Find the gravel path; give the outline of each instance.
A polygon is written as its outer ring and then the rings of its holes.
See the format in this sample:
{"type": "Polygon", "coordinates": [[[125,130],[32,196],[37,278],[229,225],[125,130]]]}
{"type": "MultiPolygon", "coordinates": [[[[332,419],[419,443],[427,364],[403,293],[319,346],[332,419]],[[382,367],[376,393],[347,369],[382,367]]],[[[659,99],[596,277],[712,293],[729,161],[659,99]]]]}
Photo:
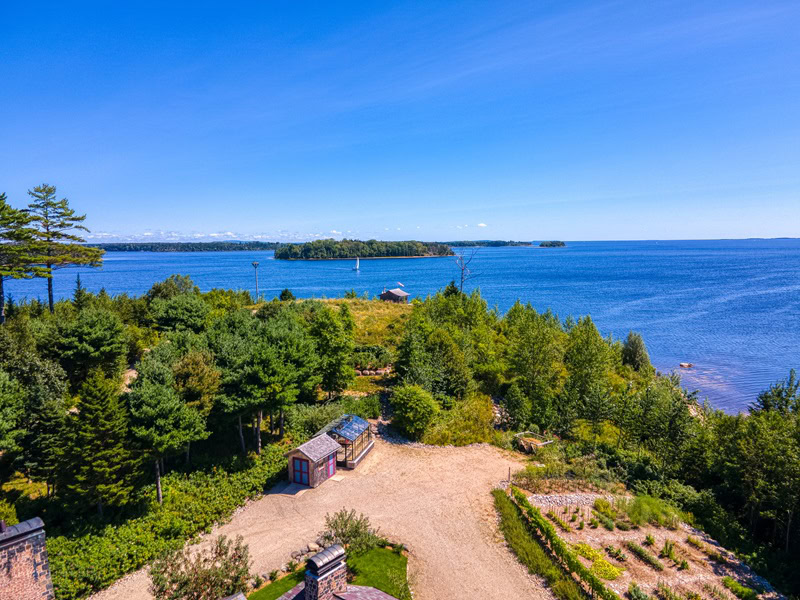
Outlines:
{"type": "MultiPolygon", "coordinates": [[[[342,481],[328,481],[318,488],[293,495],[282,494],[284,483],[238,512],[229,523],[217,529],[213,534],[242,535],[250,547],[254,573],[267,573],[284,565],[293,551],[314,540],[323,527],[325,514],[346,507],[365,513],[384,535],[407,546],[410,550],[409,573],[416,600],[439,600],[471,598],[506,600],[520,598],[551,598],[550,594],[528,574],[506,547],[498,530],[490,490],[520,465],[516,458],[486,444],[459,448],[416,447],[392,444],[378,439],[372,454],[354,471],[340,471],[342,481]]],[[[93,600],[149,600],[147,572],[142,570],[123,579],[110,588],[93,596],[93,600]]]]}

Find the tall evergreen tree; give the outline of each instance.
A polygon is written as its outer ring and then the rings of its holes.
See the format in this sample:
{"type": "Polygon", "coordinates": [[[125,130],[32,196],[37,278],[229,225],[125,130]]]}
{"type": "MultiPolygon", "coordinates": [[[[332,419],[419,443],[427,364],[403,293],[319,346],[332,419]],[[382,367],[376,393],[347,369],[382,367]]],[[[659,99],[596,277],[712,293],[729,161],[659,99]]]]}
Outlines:
{"type": "Polygon", "coordinates": [[[71,490],[96,505],[101,516],[105,506],[120,506],[126,504],[133,489],[131,482],[132,459],[129,440],[129,419],[120,398],[119,383],[115,380],[106,378],[101,371],[95,369],[81,388],[74,442],[75,450],[73,479],[69,486],[71,490]]]}
{"type": "Polygon", "coordinates": [[[15,455],[19,450],[19,444],[23,431],[21,427],[25,396],[21,386],[4,371],[0,369],[0,454],[15,455]]]}
{"type": "Polygon", "coordinates": [[[208,435],[205,426],[205,416],[200,410],[196,410],[183,401],[177,389],[173,370],[174,350],[170,344],[162,344],[146,355],[138,365],[139,375],[131,387],[128,397],[128,403],[131,415],[131,431],[140,442],[154,465],[158,503],[162,503],[161,474],[161,462],[164,457],[182,451],[190,442],[205,439],[208,435]]]}
{"type": "Polygon", "coordinates": [[[11,207],[7,202],[7,197],[5,193],[0,193],[0,326],[5,322],[5,300],[4,283],[6,279],[30,278],[43,273],[42,267],[35,266],[37,246],[34,242],[34,231],[30,226],[32,218],[25,212],[11,207]]]}
{"type": "Polygon", "coordinates": [[[647,371],[652,369],[648,351],[641,335],[632,331],[628,335],[624,343],[622,350],[622,362],[637,371],[647,371]]]}
{"type": "Polygon", "coordinates": [[[83,286],[81,280],[79,273],[76,277],[76,283],[73,295],[73,307],[79,312],[85,309],[88,305],[90,299],[90,295],[83,286]]]}
{"type": "Polygon", "coordinates": [[[66,198],[56,199],[56,187],[44,184],[27,191],[33,200],[29,205],[29,214],[35,226],[34,236],[41,245],[41,259],[44,269],[40,274],[47,279],[49,311],[54,313],[53,271],[59,268],[76,265],[86,265],[98,267],[102,264],[103,250],[82,245],[86,241],[74,232],[89,230],[82,224],[87,215],[77,215],[66,198]]]}

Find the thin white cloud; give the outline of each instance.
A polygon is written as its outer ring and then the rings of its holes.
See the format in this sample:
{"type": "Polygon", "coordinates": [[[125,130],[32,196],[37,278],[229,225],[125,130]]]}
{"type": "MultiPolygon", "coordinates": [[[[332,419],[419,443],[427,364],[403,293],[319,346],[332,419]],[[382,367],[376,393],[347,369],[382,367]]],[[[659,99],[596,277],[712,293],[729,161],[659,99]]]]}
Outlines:
{"type": "Polygon", "coordinates": [[[342,232],[334,229],[335,230],[330,230],[330,233],[336,235],[341,235],[342,232]]]}
{"type": "Polygon", "coordinates": [[[488,226],[484,223],[481,223],[477,224],[477,227],[486,227],[488,226]]]}

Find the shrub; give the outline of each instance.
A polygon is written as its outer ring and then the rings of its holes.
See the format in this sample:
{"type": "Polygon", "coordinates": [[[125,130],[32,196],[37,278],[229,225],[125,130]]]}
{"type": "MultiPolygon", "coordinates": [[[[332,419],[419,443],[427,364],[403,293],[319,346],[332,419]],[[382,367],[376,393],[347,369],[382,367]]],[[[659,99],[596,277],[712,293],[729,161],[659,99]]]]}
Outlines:
{"type": "Polygon", "coordinates": [[[545,515],[558,525],[562,530],[566,532],[570,532],[571,530],[570,526],[563,521],[551,510],[545,515]]]}
{"type": "Polygon", "coordinates": [[[632,524],[639,526],[646,524],[650,524],[671,529],[676,529],[683,517],[678,510],[663,500],[651,496],[639,495],[632,499],[622,499],[616,504],[619,511],[627,515],[632,524]]]}
{"type": "Polygon", "coordinates": [[[269,574],[269,579],[270,581],[274,581],[278,579],[279,571],[277,570],[271,570],[269,574]]]}
{"type": "Polygon", "coordinates": [[[669,558],[675,562],[678,562],[675,555],[675,545],[672,540],[666,539],[660,553],[661,557],[669,558]]]}
{"type": "Polygon", "coordinates": [[[635,582],[631,582],[628,589],[628,594],[631,600],[651,600],[650,596],[645,593],[635,582]]]}
{"type": "Polygon", "coordinates": [[[704,591],[710,595],[714,600],[730,600],[730,596],[724,591],[718,587],[708,583],[704,583],[703,586],[704,591]]]}
{"type": "Polygon", "coordinates": [[[646,539],[645,537],[644,545],[649,546],[655,546],[655,539],[651,534],[647,534],[646,539]]]}
{"type": "Polygon", "coordinates": [[[689,570],[690,566],[687,560],[686,559],[682,559],[677,569],[682,571],[689,570]]]}
{"type": "Polygon", "coordinates": [[[422,439],[424,443],[435,445],[445,445],[462,446],[473,443],[491,442],[495,439],[494,416],[490,398],[482,395],[475,394],[461,401],[457,401],[450,410],[440,411],[439,416],[427,430],[422,439]]]}
{"type": "Polygon", "coordinates": [[[355,510],[342,509],[331,515],[325,515],[326,529],[321,534],[326,546],[336,543],[342,544],[354,555],[363,554],[377,546],[380,538],[378,530],[371,527],[369,518],[362,514],[357,515],[355,510]]]}
{"type": "Polygon", "coordinates": [[[590,521],[590,526],[592,529],[596,529],[599,525],[599,521],[595,518],[592,518],[590,521]]]}
{"type": "Polygon", "coordinates": [[[593,511],[593,513],[597,519],[603,526],[605,528],[610,531],[613,531],[615,527],[613,522],[610,518],[603,514],[593,511]]]}
{"type": "Polygon", "coordinates": [[[665,566],[654,556],[644,548],[629,540],[626,544],[629,550],[641,560],[653,568],[658,571],[663,571],[665,566]]]}
{"type": "Polygon", "coordinates": [[[439,406],[430,393],[418,385],[405,385],[396,389],[392,396],[392,406],[394,410],[394,416],[393,423],[413,439],[420,439],[428,427],[435,419],[439,411],[439,406]]]}
{"type": "Polygon", "coordinates": [[[579,530],[583,530],[585,526],[584,522],[585,521],[581,520],[577,528],[579,530]]]}
{"type": "Polygon", "coordinates": [[[191,552],[187,549],[176,550],[168,553],[154,562],[150,569],[151,586],[150,590],[156,600],[213,600],[245,590],[251,577],[249,569],[250,565],[249,549],[240,535],[233,543],[223,536],[219,536],[214,542],[211,548],[198,552],[191,552]]]}
{"type": "Polygon", "coordinates": [[[603,554],[598,550],[585,543],[579,543],[574,545],[573,546],[574,550],[580,555],[584,557],[593,562],[599,559],[603,558],[603,554]]]}
{"type": "Polygon", "coordinates": [[[607,499],[603,498],[597,498],[594,503],[594,509],[599,513],[607,517],[612,520],[617,518],[617,513],[614,509],[611,504],[607,499]]]}
{"type": "Polygon", "coordinates": [[[621,562],[625,562],[627,557],[620,548],[616,548],[610,545],[605,547],[605,551],[613,558],[621,562]]]}
{"type": "Polygon", "coordinates": [[[493,490],[493,494],[496,508],[500,518],[500,528],[507,543],[520,561],[527,567],[530,572],[544,578],[556,597],[560,600],[583,600],[584,595],[578,584],[557,565],[553,561],[539,542],[531,536],[521,514],[521,509],[516,506],[502,490],[493,490]]]}
{"type": "Polygon", "coordinates": [[[614,580],[618,578],[624,570],[623,568],[617,567],[607,561],[603,558],[598,558],[592,565],[592,571],[602,578],[608,580],[614,580]]]}
{"type": "Polygon", "coordinates": [[[15,505],[8,502],[4,499],[0,498],[0,520],[4,520],[8,526],[19,524],[16,509],[15,505]]]}
{"type": "Polygon", "coordinates": [[[657,593],[659,597],[663,600],[682,600],[679,595],[672,591],[672,589],[663,582],[659,582],[657,585],[657,593]]]}
{"type": "Polygon", "coordinates": [[[729,576],[727,576],[722,578],[723,585],[727,588],[736,596],[741,600],[758,600],[758,594],[756,591],[741,584],[729,576]]]}
{"type": "Polygon", "coordinates": [[[690,535],[686,538],[688,543],[704,553],[713,561],[723,564],[728,564],[728,559],[724,554],[705,544],[700,540],[690,535]]]}
{"type": "Polygon", "coordinates": [[[617,528],[618,529],[622,531],[627,531],[631,530],[632,526],[628,523],[624,521],[616,521],[615,524],[617,528]]]}

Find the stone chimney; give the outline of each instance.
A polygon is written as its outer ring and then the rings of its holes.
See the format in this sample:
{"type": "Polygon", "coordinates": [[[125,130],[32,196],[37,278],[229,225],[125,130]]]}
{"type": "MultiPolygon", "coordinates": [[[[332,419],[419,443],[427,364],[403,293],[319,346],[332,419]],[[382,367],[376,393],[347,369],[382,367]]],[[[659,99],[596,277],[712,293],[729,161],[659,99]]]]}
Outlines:
{"type": "Polygon", "coordinates": [[[308,559],[305,580],[305,600],[335,600],[334,594],[347,591],[345,551],[341,545],[337,544],[327,548],[308,559]]]}
{"type": "Polygon", "coordinates": [[[45,544],[44,524],[40,518],[34,518],[14,526],[3,526],[0,530],[0,600],[52,600],[54,596],[45,544]]]}

